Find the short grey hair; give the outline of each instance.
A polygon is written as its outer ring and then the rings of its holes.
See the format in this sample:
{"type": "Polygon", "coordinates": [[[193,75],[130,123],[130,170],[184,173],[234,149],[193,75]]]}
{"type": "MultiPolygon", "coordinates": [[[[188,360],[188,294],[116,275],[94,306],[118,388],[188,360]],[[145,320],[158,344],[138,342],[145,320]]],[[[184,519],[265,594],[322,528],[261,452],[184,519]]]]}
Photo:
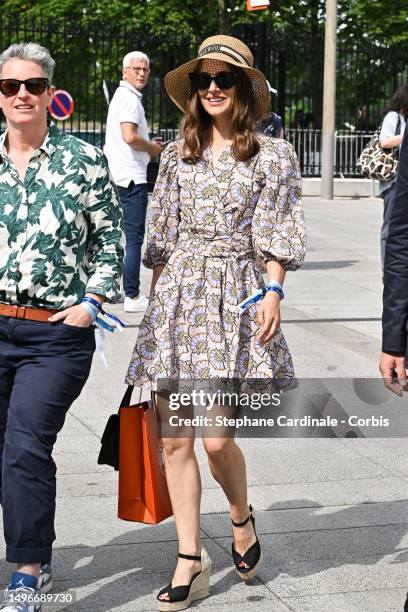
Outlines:
{"type": "Polygon", "coordinates": [[[4,64],[11,59],[16,59],[29,60],[35,62],[40,65],[47,79],[51,82],[55,66],[55,62],[46,48],[34,42],[27,42],[23,43],[17,43],[13,44],[0,54],[0,75],[1,75],[4,64]]]}
{"type": "Polygon", "coordinates": [[[123,59],[123,69],[127,67],[128,67],[129,62],[133,59],[138,60],[143,60],[147,62],[148,66],[150,66],[150,63],[149,58],[145,53],[138,51],[132,51],[127,54],[123,59]]]}

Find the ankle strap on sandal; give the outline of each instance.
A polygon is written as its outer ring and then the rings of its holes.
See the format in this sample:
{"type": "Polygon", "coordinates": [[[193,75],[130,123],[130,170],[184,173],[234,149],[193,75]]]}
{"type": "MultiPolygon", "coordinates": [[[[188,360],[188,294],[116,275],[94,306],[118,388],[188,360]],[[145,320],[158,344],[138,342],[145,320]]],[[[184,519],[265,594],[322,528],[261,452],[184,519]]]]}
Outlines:
{"type": "Polygon", "coordinates": [[[178,553],[178,557],[181,558],[189,560],[200,561],[201,561],[201,555],[198,556],[188,555],[182,553],[178,553]]]}
{"type": "Polygon", "coordinates": [[[252,520],[252,507],[250,504],[249,509],[249,514],[247,518],[243,521],[239,523],[236,522],[231,519],[231,521],[234,527],[242,527],[246,525],[251,518],[252,520]]]}

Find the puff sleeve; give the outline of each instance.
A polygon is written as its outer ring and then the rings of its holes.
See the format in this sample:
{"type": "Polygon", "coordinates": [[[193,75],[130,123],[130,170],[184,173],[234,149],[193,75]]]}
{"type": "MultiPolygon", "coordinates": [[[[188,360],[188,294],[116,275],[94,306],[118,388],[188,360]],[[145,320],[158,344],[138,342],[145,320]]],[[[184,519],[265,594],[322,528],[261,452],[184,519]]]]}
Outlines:
{"type": "Polygon", "coordinates": [[[179,187],[177,178],[178,142],[171,142],[164,150],[161,156],[159,170],[149,209],[151,213],[148,224],[147,241],[146,251],[142,260],[145,267],[152,268],[158,265],[166,264],[175,247],[178,236],[179,214],[179,187]]]}
{"type": "Polygon", "coordinates": [[[266,262],[271,260],[279,262],[285,270],[295,270],[302,265],[306,251],[306,241],[305,224],[301,194],[301,179],[299,165],[296,154],[291,144],[283,140],[268,139],[261,142],[261,149],[259,157],[259,169],[262,188],[254,213],[252,224],[252,233],[255,253],[263,271],[266,269],[266,262]]]}

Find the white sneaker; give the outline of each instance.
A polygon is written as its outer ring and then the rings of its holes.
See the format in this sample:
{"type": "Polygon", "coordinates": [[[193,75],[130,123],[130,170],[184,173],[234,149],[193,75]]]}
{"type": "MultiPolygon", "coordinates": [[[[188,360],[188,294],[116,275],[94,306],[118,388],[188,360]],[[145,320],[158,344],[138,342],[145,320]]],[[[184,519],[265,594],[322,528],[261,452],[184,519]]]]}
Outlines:
{"type": "Polygon", "coordinates": [[[46,594],[50,592],[53,586],[52,581],[52,568],[51,564],[43,564],[40,568],[40,575],[38,581],[37,588],[42,592],[40,593],[46,594]]]}
{"type": "Polygon", "coordinates": [[[40,590],[27,587],[21,587],[11,590],[8,586],[4,592],[2,603],[0,601],[0,610],[3,612],[41,612],[41,594],[40,590]]]}
{"type": "Polygon", "coordinates": [[[139,297],[135,298],[125,297],[124,304],[124,311],[132,313],[143,312],[145,311],[150,301],[143,295],[139,295],[139,297]]]}

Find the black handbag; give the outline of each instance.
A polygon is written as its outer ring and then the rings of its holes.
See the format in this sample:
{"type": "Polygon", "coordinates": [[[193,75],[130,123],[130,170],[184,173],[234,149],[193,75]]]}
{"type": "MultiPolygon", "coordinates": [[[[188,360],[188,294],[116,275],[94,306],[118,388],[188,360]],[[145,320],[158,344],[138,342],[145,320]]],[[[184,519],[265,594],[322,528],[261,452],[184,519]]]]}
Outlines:
{"type": "Polygon", "coordinates": [[[101,447],[97,462],[100,465],[108,465],[112,467],[117,471],[119,470],[119,451],[120,429],[120,407],[129,405],[133,388],[132,386],[128,386],[122,399],[118,412],[110,416],[105,427],[101,440],[101,447]]]}
{"type": "Polygon", "coordinates": [[[119,470],[119,446],[120,424],[120,418],[119,413],[110,415],[101,439],[101,447],[97,462],[98,464],[103,465],[103,464],[111,466],[117,471],[119,470]]]}

